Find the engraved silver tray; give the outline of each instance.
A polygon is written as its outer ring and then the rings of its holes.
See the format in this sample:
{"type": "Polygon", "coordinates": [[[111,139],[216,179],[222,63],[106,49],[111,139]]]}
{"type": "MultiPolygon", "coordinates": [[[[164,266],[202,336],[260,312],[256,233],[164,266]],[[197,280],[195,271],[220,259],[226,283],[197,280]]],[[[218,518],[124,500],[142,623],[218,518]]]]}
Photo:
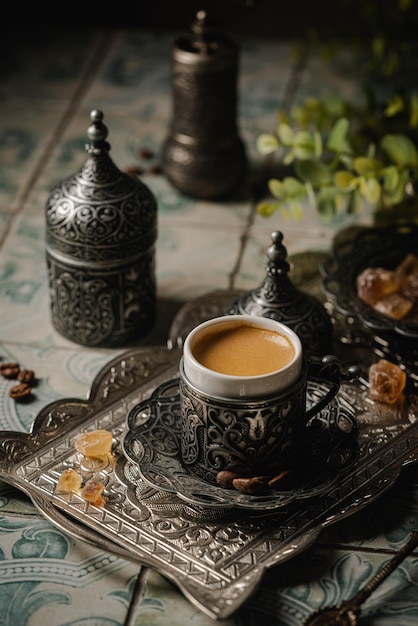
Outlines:
{"type": "MultiPolygon", "coordinates": [[[[403,404],[393,408],[369,401],[365,376],[341,387],[340,396],[353,407],[359,423],[359,459],[329,490],[310,500],[296,499],[270,515],[253,517],[244,513],[220,519],[214,508],[191,505],[172,493],[152,488],[141,480],[137,465],[123,455],[121,443],[126,433],[126,415],[138,404],[149,398],[161,384],[177,377],[180,349],[157,346],[132,350],[110,361],[97,376],[87,399],[63,399],[49,404],[38,415],[29,434],[7,431],[0,432],[0,478],[26,492],[46,518],[69,534],[126,558],[154,568],[175,583],[192,603],[213,618],[226,618],[244,603],[259,585],[266,570],[293,557],[313,543],[324,527],[352,514],[381,496],[396,480],[403,465],[418,461],[417,388],[414,382],[407,391],[403,404]],[[55,487],[63,468],[81,467],[85,478],[94,477],[105,484],[105,507],[92,506],[79,497],[55,494],[55,487]],[[74,441],[79,433],[99,428],[111,430],[114,440],[114,463],[85,463],[75,454],[74,441]]],[[[191,317],[195,319],[218,314],[225,295],[195,304],[191,317]]],[[[356,346],[356,358],[365,367],[377,356],[356,346]]],[[[175,325],[171,339],[172,345],[181,343],[182,334],[175,325]]]]}

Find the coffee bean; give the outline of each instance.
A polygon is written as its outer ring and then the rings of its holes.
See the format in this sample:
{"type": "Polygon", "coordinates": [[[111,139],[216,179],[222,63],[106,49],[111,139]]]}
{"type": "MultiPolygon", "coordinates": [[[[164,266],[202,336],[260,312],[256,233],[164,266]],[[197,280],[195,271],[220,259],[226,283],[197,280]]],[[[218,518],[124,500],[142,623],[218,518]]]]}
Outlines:
{"type": "Polygon", "coordinates": [[[139,157],[142,159],[146,159],[146,160],[150,159],[154,156],[152,151],[148,148],[143,148],[139,150],[139,157]]]}
{"type": "Polygon", "coordinates": [[[28,384],[32,384],[34,380],[35,376],[34,371],[30,370],[22,369],[24,370],[20,370],[17,376],[17,380],[20,382],[28,384]]]}
{"type": "Polygon", "coordinates": [[[17,401],[27,399],[32,392],[32,387],[25,383],[21,383],[11,388],[9,392],[9,396],[13,399],[17,401]]]}
{"type": "Polygon", "coordinates": [[[158,164],[157,164],[150,166],[147,171],[148,174],[153,175],[158,175],[162,174],[163,170],[162,166],[158,164]]]}
{"type": "Polygon", "coordinates": [[[216,477],[216,481],[219,486],[226,489],[234,489],[233,482],[234,479],[239,478],[239,474],[226,470],[218,472],[216,477]]]}
{"type": "Polygon", "coordinates": [[[260,493],[264,491],[266,487],[266,477],[253,477],[249,478],[235,478],[232,482],[233,487],[237,490],[243,493],[250,495],[255,495],[260,493]]]}
{"type": "Polygon", "coordinates": [[[8,363],[4,363],[0,364],[0,375],[8,379],[15,379],[19,373],[20,369],[18,364],[14,362],[6,362],[8,363]]]}

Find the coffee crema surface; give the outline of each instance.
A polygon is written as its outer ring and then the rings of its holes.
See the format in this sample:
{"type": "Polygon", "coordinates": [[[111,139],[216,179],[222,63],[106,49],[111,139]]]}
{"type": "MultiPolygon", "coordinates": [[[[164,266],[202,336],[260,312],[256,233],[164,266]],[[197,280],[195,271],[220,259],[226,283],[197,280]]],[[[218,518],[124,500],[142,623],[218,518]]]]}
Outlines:
{"type": "Polygon", "coordinates": [[[233,325],[227,324],[213,328],[209,328],[197,338],[192,348],[192,352],[196,360],[205,367],[222,374],[237,376],[259,376],[279,370],[287,366],[293,359],[295,355],[295,349],[290,340],[279,332],[257,327],[252,325],[242,324],[233,325]]]}

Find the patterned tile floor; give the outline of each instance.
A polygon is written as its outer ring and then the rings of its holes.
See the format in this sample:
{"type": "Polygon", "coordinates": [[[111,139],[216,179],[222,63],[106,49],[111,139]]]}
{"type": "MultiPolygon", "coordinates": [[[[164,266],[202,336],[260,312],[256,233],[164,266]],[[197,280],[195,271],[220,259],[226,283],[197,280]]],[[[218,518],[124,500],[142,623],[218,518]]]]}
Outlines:
{"type": "MultiPolygon", "coordinates": [[[[337,230],[351,224],[345,221],[322,225],[307,206],[303,221],[295,223],[276,216],[267,221],[255,213],[252,201],[240,198],[226,202],[209,202],[185,198],[161,175],[146,173],[150,165],[159,163],[162,143],[167,135],[171,112],[169,65],[170,49],[175,34],[132,30],[111,32],[46,29],[42,32],[11,37],[1,42],[0,89],[0,357],[36,371],[38,382],[32,403],[19,404],[8,398],[9,381],[0,379],[0,430],[29,431],[38,412],[51,401],[67,397],[85,397],[97,372],[116,354],[115,350],[84,348],[61,337],[51,325],[45,258],[45,202],[52,187],[75,171],[85,161],[84,143],[91,109],[102,109],[110,132],[111,156],[120,169],[143,167],[142,179],[155,194],[158,203],[157,278],[159,308],[155,328],[141,343],[145,345],[165,344],[172,318],[184,303],[216,289],[252,289],[264,276],[265,253],[273,230],[282,230],[290,256],[307,250],[326,253],[337,230]],[[151,161],[140,160],[141,147],[149,149],[154,155],[151,161]]],[[[0,623],[6,626],[111,626],[132,624],[207,625],[213,623],[160,574],[151,570],[142,585],[136,586],[140,566],[72,538],[45,520],[22,493],[0,482],[0,623]]],[[[417,470],[412,466],[402,474],[395,488],[372,506],[326,530],[314,546],[301,555],[267,572],[262,585],[243,608],[223,622],[232,626],[250,626],[268,621],[272,626],[297,626],[312,609],[351,596],[407,537],[416,524],[417,470]]],[[[254,172],[262,161],[255,148],[257,135],[275,128],[277,107],[284,98],[295,71],[291,42],[258,39],[241,41],[238,123],[254,172]]],[[[407,626],[418,623],[418,557],[410,559],[367,603],[364,622],[372,626],[407,626]]],[[[327,61],[312,53],[302,72],[294,101],[333,90],[356,98],[356,80],[336,62],[327,61]]],[[[354,217],[352,224],[369,223],[369,216],[354,217]]]]}

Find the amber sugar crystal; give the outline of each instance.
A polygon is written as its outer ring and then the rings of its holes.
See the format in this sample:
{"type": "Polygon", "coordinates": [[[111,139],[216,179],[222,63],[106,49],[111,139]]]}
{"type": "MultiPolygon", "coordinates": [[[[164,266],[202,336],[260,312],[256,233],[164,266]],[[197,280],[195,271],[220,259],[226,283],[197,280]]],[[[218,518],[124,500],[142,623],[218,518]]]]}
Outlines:
{"type": "Polygon", "coordinates": [[[78,436],[75,442],[75,448],[79,453],[91,458],[103,458],[111,454],[112,446],[112,434],[108,431],[99,429],[91,432],[82,433],[82,434],[78,436]]]}
{"type": "Polygon", "coordinates": [[[81,497],[88,502],[97,506],[102,506],[105,502],[102,496],[104,489],[104,485],[100,482],[92,479],[87,482],[81,491],[81,497]]]}
{"type": "Polygon", "coordinates": [[[418,256],[409,252],[393,271],[380,267],[367,267],[356,278],[357,294],[361,300],[372,307],[378,312],[393,319],[414,322],[418,322],[418,256]]]}
{"type": "Polygon", "coordinates": [[[399,290],[400,284],[400,277],[396,272],[382,268],[376,267],[378,268],[367,268],[360,273],[357,278],[357,291],[360,298],[369,305],[373,305],[383,297],[395,292],[399,290]]]}
{"type": "Polygon", "coordinates": [[[406,373],[399,366],[384,359],[382,359],[371,365],[369,369],[369,375],[370,397],[377,400],[391,404],[395,403],[400,397],[406,385],[406,373]]]}
{"type": "Polygon", "coordinates": [[[393,293],[383,297],[374,304],[375,310],[394,319],[399,320],[405,318],[410,312],[413,306],[411,300],[399,293],[393,293]]]}
{"type": "Polygon", "coordinates": [[[65,469],[61,474],[56,487],[56,493],[76,493],[80,490],[82,482],[82,476],[74,469],[65,469]]]}

